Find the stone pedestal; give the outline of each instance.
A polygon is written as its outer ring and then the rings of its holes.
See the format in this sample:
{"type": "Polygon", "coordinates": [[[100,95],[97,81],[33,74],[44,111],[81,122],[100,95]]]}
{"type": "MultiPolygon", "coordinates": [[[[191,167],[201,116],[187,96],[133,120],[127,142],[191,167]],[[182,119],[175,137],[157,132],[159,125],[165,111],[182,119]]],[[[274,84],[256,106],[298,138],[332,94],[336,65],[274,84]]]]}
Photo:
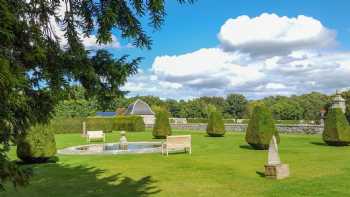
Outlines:
{"type": "Polygon", "coordinates": [[[290,173],[289,172],[289,165],[287,164],[278,164],[276,165],[265,165],[265,175],[267,178],[276,179],[283,179],[289,177],[290,173]]]}
{"type": "Polygon", "coordinates": [[[128,144],[126,143],[120,143],[119,146],[119,150],[128,150],[128,144]]]}
{"type": "Polygon", "coordinates": [[[119,144],[119,150],[128,150],[128,143],[127,139],[125,135],[125,131],[121,131],[121,136],[119,144]]]}
{"type": "Polygon", "coordinates": [[[82,122],[82,136],[85,137],[87,132],[86,129],[86,122],[84,122],[86,121],[82,122]]]}

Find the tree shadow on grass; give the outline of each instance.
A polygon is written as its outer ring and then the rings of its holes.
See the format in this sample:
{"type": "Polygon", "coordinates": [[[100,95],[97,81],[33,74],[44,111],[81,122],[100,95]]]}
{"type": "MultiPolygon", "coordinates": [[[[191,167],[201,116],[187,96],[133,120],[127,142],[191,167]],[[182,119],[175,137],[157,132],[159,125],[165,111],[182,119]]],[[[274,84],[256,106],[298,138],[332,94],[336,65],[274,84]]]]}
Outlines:
{"type": "Polygon", "coordinates": [[[321,146],[329,146],[325,143],[321,142],[310,142],[310,144],[321,146]]]}
{"type": "Polygon", "coordinates": [[[156,184],[157,182],[150,176],[144,176],[139,179],[135,179],[122,175],[124,174],[119,173],[111,175],[104,170],[98,169],[93,167],[64,165],[54,164],[48,164],[34,165],[34,176],[30,183],[30,185],[24,188],[18,188],[17,191],[8,187],[4,197],[18,197],[31,196],[42,197],[46,196],[55,197],[82,196],[103,197],[107,196],[116,197],[132,197],[136,196],[141,197],[145,197],[154,194],[159,193],[161,190],[157,188],[156,184]]]}
{"type": "MultiPolygon", "coordinates": [[[[172,155],[189,155],[188,151],[186,152],[183,150],[177,150],[173,151],[169,151],[169,153],[168,157],[170,157],[172,155]]],[[[166,152],[165,154],[162,156],[166,156],[166,152]]]]}
{"type": "Polygon", "coordinates": [[[211,135],[205,134],[204,137],[213,138],[224,138],[225,135],[211,135]]]}

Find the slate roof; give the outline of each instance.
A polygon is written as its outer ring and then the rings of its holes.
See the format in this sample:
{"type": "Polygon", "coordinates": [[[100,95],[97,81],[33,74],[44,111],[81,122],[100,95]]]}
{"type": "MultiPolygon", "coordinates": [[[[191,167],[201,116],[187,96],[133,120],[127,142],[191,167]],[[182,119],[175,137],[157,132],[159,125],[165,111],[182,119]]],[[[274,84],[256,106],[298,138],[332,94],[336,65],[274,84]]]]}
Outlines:
{"type": "Polygon", "coordinates": [[[126,114],[129,115],[154,115],[154,113],[147,103],[139,99],[137,99],[134,103],[129,105],[126,114]]]}
{"type": "Polygon", "coordinates": [[[115,112],[96,112],[96,116],[115,116],[118,114],[115,112]]]}

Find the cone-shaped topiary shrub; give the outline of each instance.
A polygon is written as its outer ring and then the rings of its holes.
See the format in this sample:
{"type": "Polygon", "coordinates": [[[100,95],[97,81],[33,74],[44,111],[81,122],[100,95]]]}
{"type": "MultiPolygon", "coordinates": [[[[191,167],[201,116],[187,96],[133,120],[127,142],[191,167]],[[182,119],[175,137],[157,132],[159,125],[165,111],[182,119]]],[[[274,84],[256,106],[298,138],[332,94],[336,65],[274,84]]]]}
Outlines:
{"type": "Polygon", "coordinates": [[[326,144],[333,146],[345,146],[350,144],[350,129],[349,124],[344,114],[340,108],[333,108],[331,109],[330,109],[327,115],[325,122],[325,126],[323,134],[323,139],[326,144]]]}
{"type": "Polygon", "coordinates": [[[224,136],[225,132],[225,128],[224,123],[222,116],[220,112],[214,109],[209,112],[208,122],[207,129],[207,134],[212,137],[219,137],[224,136]]]}
{"type": "Polygon", "coordinates": [[[153,129],[153,136],[156,138],[163,139],[170,135],[172,133],[169,121],[169,112],[166,110],[162,108],[160,108],[156,110],[156,112],[155,119],[156,117],[155,123],[153,129]]]}
{"type": "Polygon", "coordinates": [[[266,106],[262,105],[257,105],[254,109],[250,120],[248,126],[245,138],[247,143],[249,144],[255,149],[261,150],[268,149],[270,141],[271,141],[273,135],[275,135],[277,141],[279,144],[279,135],[270,111],[266,106]]]}
{"type": "Polygon", "coordinates": [[[23,162],[28,163],[39,163],[48,161],[52,157],[56,154],[56,145],[54,136],[54,132],[46,125],[36,125],[31,128],[27,133],[19,137],[17,144],[17,155],[23,162]]]}

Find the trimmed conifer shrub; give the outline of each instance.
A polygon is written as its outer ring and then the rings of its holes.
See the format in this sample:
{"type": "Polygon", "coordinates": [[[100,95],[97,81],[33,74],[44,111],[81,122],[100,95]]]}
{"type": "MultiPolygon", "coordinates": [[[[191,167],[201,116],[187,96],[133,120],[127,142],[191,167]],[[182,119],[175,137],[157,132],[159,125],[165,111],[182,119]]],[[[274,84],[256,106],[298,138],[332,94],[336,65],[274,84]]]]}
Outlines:
{"type": "Polygon", "coordinates": [[[279,144],[279,135],[270,111],[266,106],[262,105],[257,105],[254,109],[250,120],[247,129],[245,138],[247,143],[249,144],[255,149],[261,150],[268,149],[270,141],[271,141],[273,135],[275,135],[277,141],[279,144]]]}
{"type": "Polygon", "coordinates": [[[224,121],[220,112],[216,110],[211,110],[213,111],[209,112],[208,122],[207,129],[207,134],[212,137],[219,137],[224,136],[225,132],[225,130],[224,121]]]}
{"type": "Polygon", "coordinates": [[[323,139],[326,144],[333,146],[345,146],[350,144],[350,129],[349,124],[344,114],[341,109],[337,108],[333,108],[328,111],[327,116],[325,122],[325,126],[323,134],[323,139]]]}
{"type": "Polygon", "coordinates": [[[17,144],[17,155],[23,162],[28,163],[39,163],[46,162],[56,154],[56,144],[55,140],[54,133],[48,126],[44,125],[36,125],[31,128],[27,133],[19,137],[17,144]]]}
{"type": "Polygon", "coordinates": [[[154,137],[159,139],[163,139],[172,134],[171,127],[169,121],[169,112],[166,110],[162,108],[156,109],[155,122],[153,129],[153,135],[154,137]]]}

